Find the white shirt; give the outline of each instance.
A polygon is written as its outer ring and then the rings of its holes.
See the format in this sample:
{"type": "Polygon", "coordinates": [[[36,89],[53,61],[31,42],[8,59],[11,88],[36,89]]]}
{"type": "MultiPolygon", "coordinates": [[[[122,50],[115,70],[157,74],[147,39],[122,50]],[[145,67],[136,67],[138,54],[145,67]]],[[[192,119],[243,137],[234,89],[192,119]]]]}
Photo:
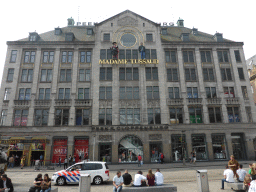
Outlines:
{"type": "Polygon", "coordinates": [[[146,180],[148,179],[144,176],[140,174],[135,174],[134,183],[135,186],[140,186],[141,184],[141,180],[146,180]]]}
{"type": "Polygon", "coordinates": [[[249,191],[247,192],[256,192],[256,181],[254,180],[253,181],[252,180],[250,184],[249,191]]]}
{"type": "Polygon", "coordinates": [[[234,174],[232,170],[230,169],[226,169],[223,174],[224,175],[226,175],[226,181],[229,182],[235,182],[234,179],[234,174]]]}
{"type": "Polygon", "coordinates": [[[163,184],[164,178],[162,173],[158,172],[156,172],[155,175],[155,182],[157,185],[162,184],[163,184]]]}
{"type": "Polygon", "coordinates": [[[121,184],[122,182],[123,184],[123,177],[122,176],[118,177],[116,174],[113,179],[113,183],[114,181],[117,186],[121,184]]]}
{"type": "Polygon", "coordinates": [[[239,181],[244,181],[245,175],[248,173],[243,169],[239,169],[236,171],[239,176],[239,181]]]}
{"type": "Polygon", "coordinates": [[[6,188],[8,187],[6,185],[7,181],[6,179],[4,182],[3,180],[3,187],[6,188]]]}

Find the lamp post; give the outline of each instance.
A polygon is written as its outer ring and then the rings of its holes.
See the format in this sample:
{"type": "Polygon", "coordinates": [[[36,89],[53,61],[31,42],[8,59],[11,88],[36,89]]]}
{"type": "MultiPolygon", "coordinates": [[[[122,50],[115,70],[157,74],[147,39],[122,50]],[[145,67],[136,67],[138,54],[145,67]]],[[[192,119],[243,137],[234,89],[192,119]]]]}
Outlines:
{"type": "Polygon", "coordinates": [[[96,135],[93,135],[94,139],[93,148],[93,160],[94,162],[95,152],[95,139],[96,135]]]}
{"type": "Polygon", "coordinates": [[[183,134],[186,132],[184,130],[180,131],[183,133],[181,133],[181,137],[182,151],[183,165],[184,167],[186,165],[185,161],[185,157],[183,156],[185,156],[184,151],[184,143],[182,137],[183,139],[183,134]]]}

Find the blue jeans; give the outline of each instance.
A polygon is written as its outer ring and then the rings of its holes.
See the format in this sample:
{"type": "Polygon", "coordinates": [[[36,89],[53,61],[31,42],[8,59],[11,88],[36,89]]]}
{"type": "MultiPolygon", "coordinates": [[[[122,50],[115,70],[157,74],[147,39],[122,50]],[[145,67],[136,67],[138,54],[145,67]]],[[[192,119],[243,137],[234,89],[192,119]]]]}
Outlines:
{"type": "Polygon", "coordinates": [[[145,51],[141,51],[141,59],[145,59],[145,51]]]}
{"type": "Polygon", "coordinates": [[[227,179],[222,179],[222,189],[224,189],[224,182],[230,183],[225,180],[227,179]]]}
{"type": "Polygon", "coordinates": [[[8,168],[11,167],[13,168],[14,167],[14,163],[9,163],[8,168]]]}
{"type": "Polygon", "coordinates": [[[141,161],[138,161],[138,167],[141,167],[141,161]]]}
{"type": "Polygon", "coordinates": [[[51,190],[51,188],[50,188],[43,190],[43,189],[39,192],[50,192],[51,190]]]}
{"type": "Polygon", "coordinates": [[[121,192],[122,188],[122,186],[119,186],[117,189],[114,185],[113,190],[113,192],[121,192]]]}
{"type": "Polygon", "coordinates": [[[156,186],[162,186],[162,184],[157,184],[155,183],[156,186]]]}

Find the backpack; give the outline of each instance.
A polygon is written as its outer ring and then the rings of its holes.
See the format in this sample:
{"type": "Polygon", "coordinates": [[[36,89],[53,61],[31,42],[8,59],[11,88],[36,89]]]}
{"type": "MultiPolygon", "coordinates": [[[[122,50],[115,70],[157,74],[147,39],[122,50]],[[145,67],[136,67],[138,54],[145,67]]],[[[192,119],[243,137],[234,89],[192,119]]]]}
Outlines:
{"type": "Polygon", "coordinates": [[[162,153],[161,156],[162,160],[164,157],[164,155],[162,153]]]}

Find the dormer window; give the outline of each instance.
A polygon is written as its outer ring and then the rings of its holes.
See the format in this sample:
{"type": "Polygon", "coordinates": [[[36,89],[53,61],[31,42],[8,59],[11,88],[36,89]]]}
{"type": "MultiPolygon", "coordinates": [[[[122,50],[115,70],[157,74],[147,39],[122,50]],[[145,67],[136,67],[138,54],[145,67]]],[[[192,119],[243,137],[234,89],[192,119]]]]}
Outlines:
{"type": "Polygon", "coordinates": [[[182,41],[189,41],[189,33],[182,33],[181,36],[182,41]]]}
{"type": "Polygon", "coordinates": [[[87,35],[93,35],[93,29],[92,28],[88,28],[87,31],[87,35]]]}
{"type": "Polygon", "coordinates": [[[65,40],[68,41],[73,41],[74,39],[74,34],[72,33],[66,33],[66,35],[65,40]]]}
{"type": "Polygon", "coordinates": [[[163,28],[162,31],[162,35],[167,35],[167,28],[163,28]]]}
{"type": "Polygon", "coordinates": [[[33,33],[29,33],[29,41],[37,41],[39,37],[38,33],[34,32],[33,33]]]}
{"type": "Polygon", "coordinates": [[[62,33],[61,28],[55,28],[55,35],[60,35],[62,33]]]}
{"type": "Polygon", "coordinates": [[[218,42],[223,42],[223,34],[217,32],[214,36],[215,40],[218,42]]]}

